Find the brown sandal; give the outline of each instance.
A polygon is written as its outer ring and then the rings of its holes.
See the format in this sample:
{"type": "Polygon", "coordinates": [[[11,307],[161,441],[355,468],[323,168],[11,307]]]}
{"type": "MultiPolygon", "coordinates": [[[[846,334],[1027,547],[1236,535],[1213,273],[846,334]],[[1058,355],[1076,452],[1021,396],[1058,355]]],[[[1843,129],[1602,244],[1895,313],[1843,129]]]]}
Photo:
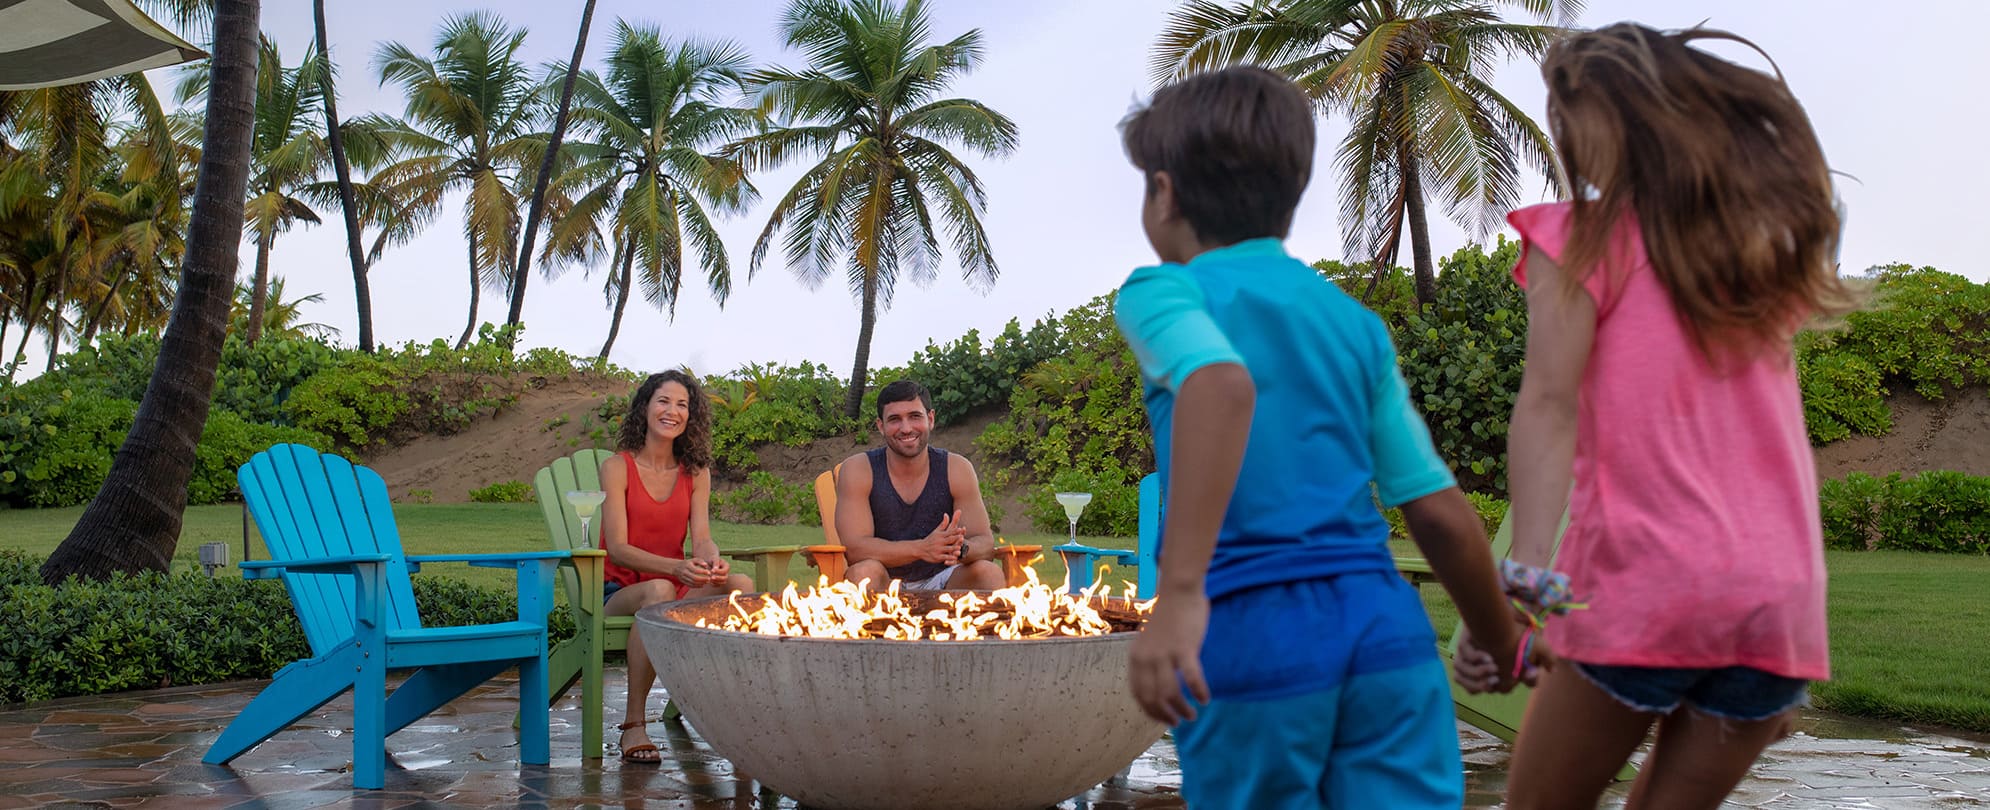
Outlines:
{"type": "MultiPolygon", "coordinates": [[[[655,745],[648,742],[631,747],[622,748],[620,759],[627,763],[655,765],[661,763],[660,749],[655,745]],[[646,753],[653,755],[648,757],[638,756],[646,753]]],[[[617,729],[624,732],[628,730],[646,726],[646,721],[632,721],[618,724],[617,729]]]]}

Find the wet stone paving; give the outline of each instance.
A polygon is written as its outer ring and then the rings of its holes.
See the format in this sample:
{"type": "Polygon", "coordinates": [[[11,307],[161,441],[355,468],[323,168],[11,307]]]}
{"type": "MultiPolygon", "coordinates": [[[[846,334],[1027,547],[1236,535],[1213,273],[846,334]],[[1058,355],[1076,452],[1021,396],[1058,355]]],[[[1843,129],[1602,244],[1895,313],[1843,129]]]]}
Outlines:
{"type": "MultiPolygon", "coordinates": [[[[569,696],[553,709],[552,764],[520,767],[510,720],[516,704],[515,681],[500,677],[391,737],[386,790],[354,791],[350,779],[350,699],[333,702],[224,767],[201,764],[206,747],[265,682],[248,682],[66,699],[0,710],[0,807],[304,808],[357,806],[378,808],[471,807],[794,808],[795,802],[759,789],[682,724],[655,722],[649,732],[665,754],[661,765],[623,765],[611,751],[599,763],[580,759],[577,701],[569,696]]],[[[1732,797],[1727,808],[1838,809],[1990,808],[1990,742],[1818,714],[1806,717],[1798,734],[1772,748],[1732,797]]],[[[1172,745],[1165,737],[1120,776],[1062,804],[1061,808],[1180,808],[1178,766],[1172,745]]],[[[1498,807],[1509,748],[1497,740],[1460,726],[1468,776],[1468,807],[1498,807]]],[[[610,670],[607,695],[620,695],[620,671],[610,670]]],[[[1621,806],[1624,786],[1614,787],[1604,806],[1621,806]]],[[[651,705],[664,703],[660,690],[651,705]]]]}

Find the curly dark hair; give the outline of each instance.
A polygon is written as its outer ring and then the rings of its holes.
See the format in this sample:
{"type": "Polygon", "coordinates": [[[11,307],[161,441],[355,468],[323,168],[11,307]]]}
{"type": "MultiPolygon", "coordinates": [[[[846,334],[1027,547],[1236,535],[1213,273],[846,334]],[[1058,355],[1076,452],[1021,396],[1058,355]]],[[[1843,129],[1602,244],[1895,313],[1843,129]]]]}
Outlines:
{"type": "Polygon", "coordinates": [[[649,376],[635,391],[621,425],[618,446],[618,450],[636,452],[644,446],[648,430],[647,405],[664,382],[676,382],[685,388],[689,401],[689,416],[684,430],[673,442],[672,451],[680,465],[688,467],[688,473],[708,469],[712,463],[710,403],[698,380],[686,372],[674,369],[649,376]]]}

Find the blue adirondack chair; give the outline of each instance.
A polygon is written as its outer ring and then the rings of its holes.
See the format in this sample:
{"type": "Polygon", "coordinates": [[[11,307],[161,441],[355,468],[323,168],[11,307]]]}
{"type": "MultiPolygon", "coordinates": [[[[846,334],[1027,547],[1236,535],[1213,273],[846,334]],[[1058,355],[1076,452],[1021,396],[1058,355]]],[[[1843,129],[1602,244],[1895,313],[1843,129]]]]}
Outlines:
{"type": "Polygon", "coordinates": [[[521,761],[532,765],[549,763],[546,614],[552,609],[555,569],[568,552],[546,551],[505,554],[408,556],[403,553],[384,480],[374,471],[302,445],[281,444],[257,454],[237,471],[244,498],[273,559],[240,564],[247,578],[282,577],[312,650],[312,657],[285,666],[220,735],[202,761],[223,765],[346,691],[354,691],[353,780],[356,788],[384,788],[387,736],[512,666],[519,667],[521,761]],[[408,575],[430,561],[516,569],[519,612],[516,621],[461,627],[422,627],[408,575]],[[389,669],[415,670],[390,696],[385,685],[389,669]]]}
{"type": "Polygon", "coordinates": [[[1092,586],[1100,563],[1136,566],[1136,597],[1143,599],[1152,597],[1156,588],[1158,543],[1162,527],[1163,507],[1160,481],[1157,474],[1148,474],[1142,478],[1139,487],[1138,538],[1136,550],[1103,548],[1073,543],[1062,544],[1052,548],[1064,563],[1068,573],[1068,591],[1074,593],[1092,586]]]}

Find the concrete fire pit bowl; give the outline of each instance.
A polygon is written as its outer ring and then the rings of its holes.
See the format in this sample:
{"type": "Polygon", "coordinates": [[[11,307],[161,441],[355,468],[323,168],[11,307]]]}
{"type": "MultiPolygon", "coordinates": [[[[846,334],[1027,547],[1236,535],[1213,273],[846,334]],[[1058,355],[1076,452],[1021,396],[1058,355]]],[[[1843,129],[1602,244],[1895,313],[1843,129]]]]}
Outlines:
{"type": "MultiPolygon", "coordinates": [[[[1011,810],[1046,807],[1083,792],[1124,768],[1158,739],[1165,728],[1145,717],[1125,691],[1127,648],[1135,634],[1014,641],[915,641],[790,638],[693,627],[700,617],[715,624],[732,611],[724,596],[645,607],[635,621],[662,683],[694,728],[744,775],[809,807],[858,810],[926,809],[1011,810]]],[[[939,603],[930,593],[906,595],[921,610],[939,603]]],[[[749,611],[760,606],[758,595],[741,598],[749,611]]]]}

